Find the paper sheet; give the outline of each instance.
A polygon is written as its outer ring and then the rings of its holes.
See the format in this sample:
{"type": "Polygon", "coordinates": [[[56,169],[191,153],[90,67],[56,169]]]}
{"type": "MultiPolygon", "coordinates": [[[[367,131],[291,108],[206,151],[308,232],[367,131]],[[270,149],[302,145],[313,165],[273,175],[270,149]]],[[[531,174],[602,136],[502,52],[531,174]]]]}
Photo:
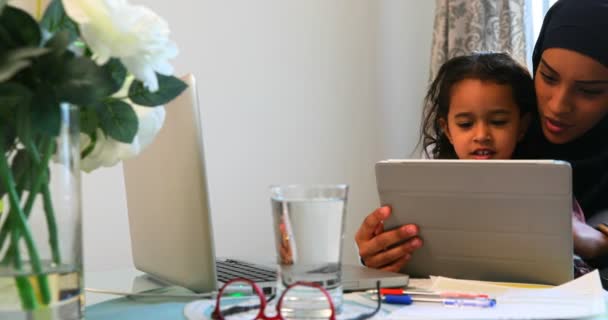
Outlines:
{"type": "Polygon", "coordinates": [[[484,293],[496,298],[498,305],[494,308],[481,309],[445,307],[436,303],[416,303],[410,306],[403,307],[391,313],[388,318],[393,319],[467,319],[471,320],[476,319],[575,319],[595,316],[606,313],[606,301],[597,270],[565,284],[550,288],[517,288],[485,282],[460,280],[440,277],[434,279],[431,289],[438,291],[454,291],[484,293]]]}

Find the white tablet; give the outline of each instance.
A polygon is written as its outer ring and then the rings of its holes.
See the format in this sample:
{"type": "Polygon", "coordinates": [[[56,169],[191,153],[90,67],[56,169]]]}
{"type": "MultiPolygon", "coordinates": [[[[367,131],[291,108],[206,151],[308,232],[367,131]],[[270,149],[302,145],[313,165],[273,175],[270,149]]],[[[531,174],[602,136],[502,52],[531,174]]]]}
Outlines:
{"type": "Polygon", "coordinates": [[[417,224],[420,228],[420,235],[424,242],[423,247],[414,253],[411,260],[402,271],[413,277],[423,277],[434,275],[468,279],[550,284],[560,284],[573,279],[573,261],[571,167],[567,162],[547,160],[388,160],[376,163],[376,178],[381,204],[391,206],[394,214],[384,223],[386,230],[408,223],[417,224]]]}

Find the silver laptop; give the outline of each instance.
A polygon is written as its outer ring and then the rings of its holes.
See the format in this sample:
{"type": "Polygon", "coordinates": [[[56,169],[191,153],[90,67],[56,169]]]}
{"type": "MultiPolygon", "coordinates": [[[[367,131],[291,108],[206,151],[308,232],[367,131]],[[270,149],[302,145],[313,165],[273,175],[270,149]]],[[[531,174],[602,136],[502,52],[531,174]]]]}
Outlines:
{"type": "Polygon", "coordinates": [[[413,277],[419,277],[432,275],[471,279],[549,284],[558,285],[573,279],[573,261],[571,169],[567,162],[547,160],[491,160],[487,161],[443,160],[392,160],[376,163],[376,177],[381,203],[393,207],[393,215],[384,223],[388,229],[407,223],[418,224],[425,245],[413,254],[412,259],[402,271],[413,277]]]}
{"type": "MultiPolygon", "coordinates": [[[[244,277],[254,280],[268,293],[272,291],[276,283],[275,266],[267,266],[234,259],[216,259],[213,242],[213,235],[206,179],[200,118],[194,78],[189,74],[182,79],[190,86],[186,91],[167,106],[165,124],[153,143],[138,157],[125,161],[123,166],[126,186],[129,222],[134,264],[136,268],[166,282],[183,286],[198,292],[214,292],[224,281],[237,277],[244,277]]],[[[369,269],[361,266],[343,265],[343,285],[345,290],[361,290],[375,287],[376,280],[381,280],[383,286],[405,286],[409,282],[406,275],[369,269]]]]}

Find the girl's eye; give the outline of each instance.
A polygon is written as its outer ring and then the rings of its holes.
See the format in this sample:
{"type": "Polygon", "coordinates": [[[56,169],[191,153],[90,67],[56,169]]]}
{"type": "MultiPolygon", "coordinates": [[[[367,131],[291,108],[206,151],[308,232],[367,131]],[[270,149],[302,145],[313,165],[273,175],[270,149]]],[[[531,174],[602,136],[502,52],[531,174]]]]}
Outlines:
{"type": "Polygon", "coordinates": [[[472,127],[473,123],[471,122],[459,122],[461,123],[457,123],[457,125],[458,127],[463,129],[467,129],[471,127],[472,127]]]}
{"type": "Polygon", "coordinates": [[[508,120],[492,120],[489,122],[493,125],[498,126],[503,126],[507,124],[508,122],[508,120]]]}
{"type": "Polygon", "coordinates": [[[556,78],[545,73],[541,71],[540,72],[541,76],[545,82],[549,84],[553,84],[557,82],[557,78],[556,78]]]}

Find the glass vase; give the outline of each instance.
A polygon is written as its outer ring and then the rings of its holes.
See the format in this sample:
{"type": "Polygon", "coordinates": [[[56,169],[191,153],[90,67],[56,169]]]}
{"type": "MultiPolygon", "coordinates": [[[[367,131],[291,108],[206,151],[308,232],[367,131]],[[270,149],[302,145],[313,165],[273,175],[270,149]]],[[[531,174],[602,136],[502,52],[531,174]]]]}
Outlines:
{"type": "MultiPolygon", "coordinates": [[[[0,146],[2,153],[0,160],[0,187],[2,208],[0,218],[0,319],[82,319],[84,303],[82,276],[82,238],[80,177],[79,162],[80,158],[78,116],[77,108],[69,104],[60,104],[60,122],[58,135],[44,134],[39,130],[30,130],[28,134],[10,134],[10,129],[0,132],[0,146]]],[[[16,121],[16,129],[20,124],[16,121]]]]}

